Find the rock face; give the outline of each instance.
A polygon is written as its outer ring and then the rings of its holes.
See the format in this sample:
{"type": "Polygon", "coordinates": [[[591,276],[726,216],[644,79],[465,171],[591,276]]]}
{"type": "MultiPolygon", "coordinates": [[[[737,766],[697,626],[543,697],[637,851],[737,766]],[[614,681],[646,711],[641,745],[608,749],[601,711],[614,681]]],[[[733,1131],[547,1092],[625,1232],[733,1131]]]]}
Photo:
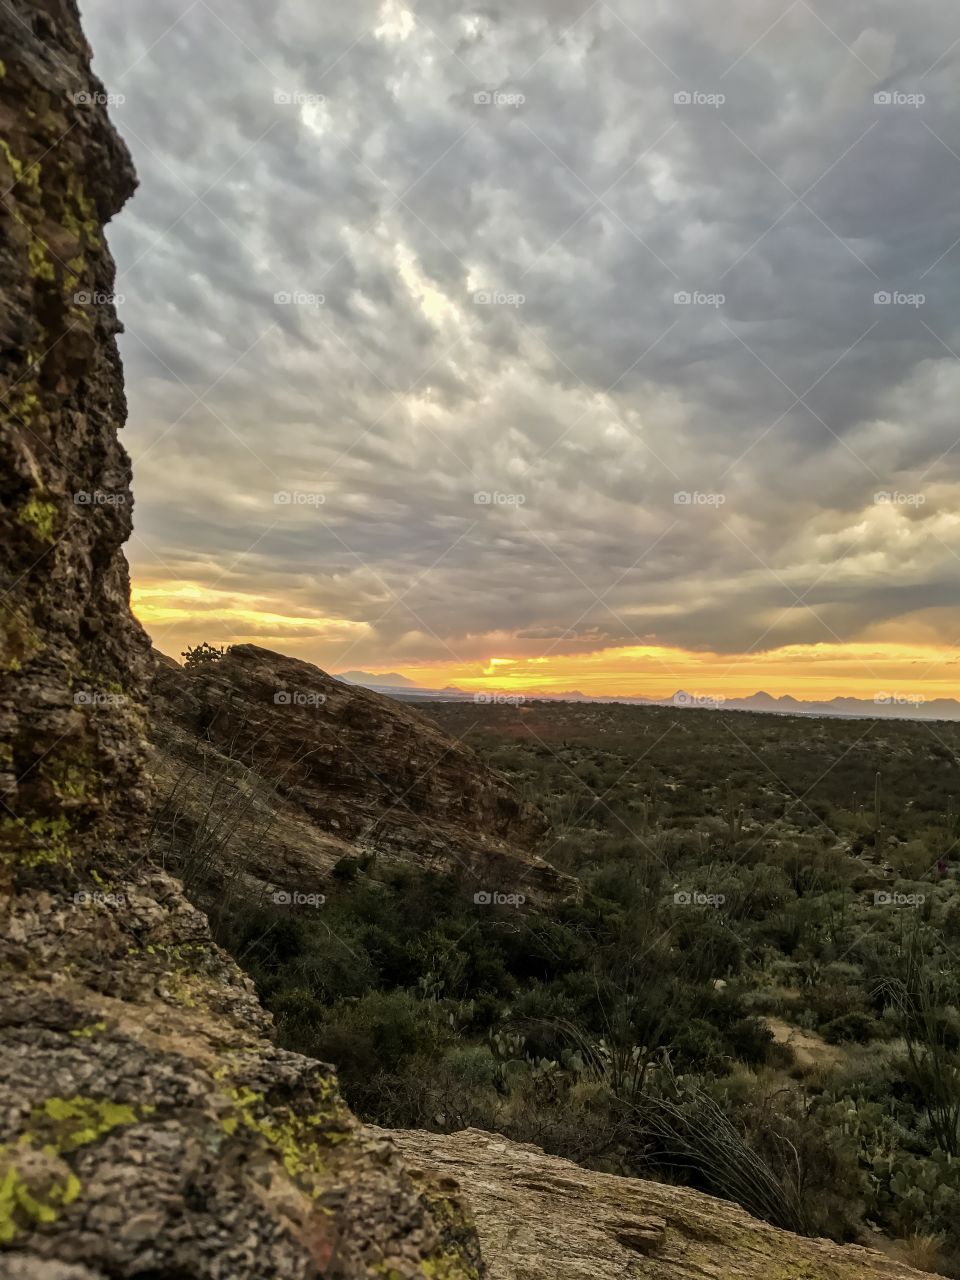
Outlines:
{"type": "Polygon", "coordinates": [[[162,808],[158,829],[174,846],[192,846],[195,858],[219,860],[225,874],[241,868],[248,879],[287,890],[316,891],[340,858],[370,856],[463,873],[466,892],[481,889],[523,893],[530,899],[576,895],[577,884],[528,851],[547,826],[543,817],[468,748],[414,710],[386,696],[340,682],[310,664],[251,645],[239,645],[220,659],[187,669],[161,657],[154,685],[155,773],[170,800],[162,808]]]}
{"type": "Polygon", "coordinates": [[[34,1280],[283,1280],[380,1278],[474,1280],[483,1272],[474,1234],[454,1200],[410,1179],[390,1142],[361,1128],[340,1101],[330,1067],[275,1049],[250,983],[210,941],[206,920],[145,852],[144,823],[151,801],[142,770],[147,640],[129,613],[127,572],[120,548],[131,527],[129,465],[115,435],[126,415],[111,295],[114,273],[102,228],[135,187],[130,159],[107,120],[73,0],[17,0],[0,6],[0,246],[0,609],[0,1040],[0,1275],[34,1280]]]}
{"type": "Polygon", "coordinates": [[[108,827],[126,833],[147,802],[140,775],[142,715],[134,697],[147,672],[148,641],[129,613],[127,570],[119,550],[131,527],[130,466],[116,435],[127,411],[114,335],[119,328],[113,306],[82,301],[110,295],[115,270],[101,230],[136,187],[131,161],[100,107],[75,99],[103,91],[86,70],[88,54],[70,5],[63,3],[0,6],[0,44],[5,62],[0,80],[0,217],[0,396],[0,800],[0,843],[18,850],[30,826],[35,860],[55,859],[68,827],[74,855],[103,845],[108,827]]]}
{"type": "Polygon", "coordinates": [[[461,1186],[473,1211],[491,1280],[695,1280],[917,1280],[923,1274],[872,1250],[798,1237],[753,1219],[737,1206],[687,1189],[588,1171],[545,1153],[535,1146],[511,1142],[489,1133],[469,1129],[445,1137],[412,1130],[392,1134],[415,1176],[431,1178],[442,1186],[461,1186]]]}

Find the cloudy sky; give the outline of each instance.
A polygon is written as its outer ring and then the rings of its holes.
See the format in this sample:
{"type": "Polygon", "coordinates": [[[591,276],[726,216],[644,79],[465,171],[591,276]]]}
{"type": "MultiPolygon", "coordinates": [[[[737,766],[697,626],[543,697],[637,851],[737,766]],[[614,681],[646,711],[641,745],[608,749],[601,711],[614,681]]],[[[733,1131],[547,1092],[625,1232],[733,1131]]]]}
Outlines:
{"type": "Polygon", "coordinates": [[[439,0],[333,3],[329,0],[85,0],[85,25],[142,185],[109,234],[118,265],[136,492],[135,536],[129,548],[137,608],[160,648],[175,654],[189,642],[257,642],[338,670],[400,671],[421,683],[659,693],[686,690],[871,695],[882,687],[931,695],[960,693],[960,416],[960,12],[945,1],[827,0],[542,0],[470,8],[439,0]]]}

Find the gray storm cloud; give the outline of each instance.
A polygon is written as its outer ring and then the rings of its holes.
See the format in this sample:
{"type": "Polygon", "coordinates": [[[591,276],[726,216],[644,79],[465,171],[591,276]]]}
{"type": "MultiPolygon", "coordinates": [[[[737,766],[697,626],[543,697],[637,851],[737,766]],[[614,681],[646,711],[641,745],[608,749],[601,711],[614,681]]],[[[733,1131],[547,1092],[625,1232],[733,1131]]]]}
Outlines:
{"type": "Polygon", "coordinates": [[[960,170],[957,136],[960,18],[947,3],[791,4],[538,3],[461,10],[443,3],[325,4],[166,0],[88,1],[85,16],[100,76],[124,100],[113,113],[136,158],[142,189],[110,232],[119,270],[137,505],[134,573],[272,598],[285,613],[366,624],[361,635],[323,637],[312,656],[333,667],[351,644],[350,662],[484,654],[488,636],[521,633],[529,650],[645,640],[735,653],[762,644],[843,640],[926,611],[946,643],[955,639],[958,465],[960,170]],[[322,493],[323,503],[277,504],[275,493],[322,493]],[[923,505],[876,503],[884,492],[924,495],[923,505]]]}

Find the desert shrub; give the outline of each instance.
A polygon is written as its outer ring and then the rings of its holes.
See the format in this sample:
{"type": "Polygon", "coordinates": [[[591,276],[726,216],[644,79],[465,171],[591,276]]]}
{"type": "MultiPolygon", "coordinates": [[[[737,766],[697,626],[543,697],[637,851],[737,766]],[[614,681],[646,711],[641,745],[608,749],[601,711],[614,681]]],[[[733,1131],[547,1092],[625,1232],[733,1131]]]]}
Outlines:
{"type": "Polygon", "coordinates": [[[832,1044],[839,1044],[845,1042],[853,1042],[866,1043],[875,1038],[881,1030],[880,1025],[875,1019],[862,1012],[853,1011],[834,1018],[823,1026],[822,1033],[827,1041],[832,1044]]]}
{"type": "Polygon", "coordinates": [[[368,1115],[371,1103],[375,1106],[377,1078],[384,1075],[402,1075],[416,1055],[429,1060],[437,1056],[450,1039],[450,1031],[435,1008],[405,992],[372,992],[358,1000],[340,1003],[327,1011],[322,1023],[315,1026],[308,1048],[312,1055],[337,1064],[342,1087],[348,1100],[355,1099],[359,1108],[368,1115]]]}
{"type": "Polygon", "coordinates": [[[356,879],[360,871],[360,860],[349,856],[344,856],[337,861],[331,872],[333,878],[343,883],[348,883],[356,879]]]}
{"type": "Polygon", "coordinates": [[[811,1012],[813,1025],[817,1026],[829,1024],[851,1014],[865,1014],[869,1007],[866,993],[862,988],[851,985],[832,985],[829,981],[826,969],[820,983],[804,992],[803,1007],[811,1012]]]}
{"type": "Polygon", "coordinates": [[[761,1018],[749,1016],[735,1020],[726,1030],[727,1042],[734,1056],[745,1064],[752,1066],[760,1066],[769,1061],[774,1043],[773,1034],[761,1018]]]}
{"type": "Polygon", "coordinates": [[[721,1033],[703,1019],[694,1019],[672,1034],[670,1041],[670,1053],[679,1070],[715,1072],[724,1070],[727,1058],[727,1045],[721,1033]]]}
{"type": "Polygon", "coordinates": [[[493,1088],[498,1080],[497,1060],[487,1045],[474,1045],[472,1046],[458,1046],[446,1052],[443,1062],[447,1070],[469,1088],[493,1088]]]}

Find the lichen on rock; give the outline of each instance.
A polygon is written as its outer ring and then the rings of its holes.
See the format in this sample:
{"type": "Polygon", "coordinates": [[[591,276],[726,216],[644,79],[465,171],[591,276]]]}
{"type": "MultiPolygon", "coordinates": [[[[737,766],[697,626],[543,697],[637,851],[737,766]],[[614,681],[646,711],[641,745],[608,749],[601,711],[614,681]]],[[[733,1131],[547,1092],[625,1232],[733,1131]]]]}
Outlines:
{"type": "Polygon", "coordinates": [[[127,414],[111,303],[115,272],[102,229],[136,187],[131,160],[107,118],[73,0],[17,0],[0,6],[0,135],[0,222],[0,851],[0,1251],[0,1275],[32,1280],[314,1278],[353,1280],[389,1274],[401,1280],[475,1280],[482,1266],[474,1237],[435,1215],[388,1140],[364,1130],[342,1102],[331,1067],[276,1049],[251,983],[211,941],[206,920],[148,854],[144,835],[151,801],[143,733],[149,642],[130,613],[128,575],[121,548],[131,529],[130,466],[116,435],[127,414]],[[111,503],[91,503],[84,496],[105,490],[111,503]]]}

